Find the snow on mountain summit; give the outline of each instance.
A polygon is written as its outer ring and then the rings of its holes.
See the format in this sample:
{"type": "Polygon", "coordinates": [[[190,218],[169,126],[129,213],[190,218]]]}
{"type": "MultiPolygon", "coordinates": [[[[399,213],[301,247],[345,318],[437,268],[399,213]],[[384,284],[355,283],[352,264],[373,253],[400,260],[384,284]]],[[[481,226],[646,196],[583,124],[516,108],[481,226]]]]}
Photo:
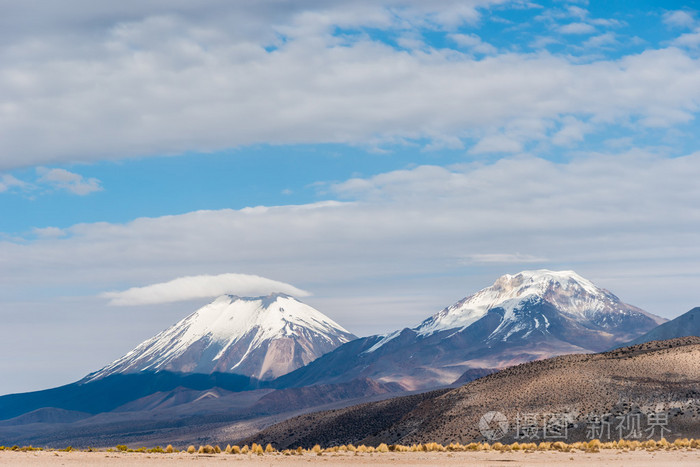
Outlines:
{"type": "MultiPolygon", "coordinates": [[[[618,297],[572,271],[552,271],[543,269],[503,275],[491,285],[438,312],[415,327],[381,336],[364,354],[371,354],[391,342],[394,347],[399,336],[406,341],[412,333],[417,340],[449,339],[459,335],[468,335],[469,346],[474,349],[484,345],[492,355],[499,355],[498,346],[509,345],[533,355],[539,352],[541,356],[572,352],[605,350],[618,342],[626,342],[667,320],[622,302],[618,297]]],[[[495,362],[498,366],[504,362],[495,362]]]]}
{"type": "Polygon", "coordinates": [[[518,320],[516,310],[535,302],[543,302],[551,305],[564,315],[578,322],[591,321],[601,328],[617,325],[620,317],[639,314],[653,319],[657,318],[637,308],[624,303],[612,293],[597,286],[573,271],[534,270],[536,271],[523,271],[514,275],[506,274],[497,279],[492,286],[483,289],[432,316],[415,328],[421,336],[444,330],[458,328],[466,328],[485,316],[491,309],[500,308],[504,310],[504,322],[518,320]]]}
{"type": "Polygon", "coordinates": [[[260,379],[272,379],[302,366],[356,337],[335,322],[315,309],[286,294],[274,294],[264,297],[244,298],[233,295],[224,295],[138,346],[126,355],[99,371],[87,377],[90,381],[116,373],[127,373],[162,370],[187,373],[229,372],[251,376],[260,379]]]}

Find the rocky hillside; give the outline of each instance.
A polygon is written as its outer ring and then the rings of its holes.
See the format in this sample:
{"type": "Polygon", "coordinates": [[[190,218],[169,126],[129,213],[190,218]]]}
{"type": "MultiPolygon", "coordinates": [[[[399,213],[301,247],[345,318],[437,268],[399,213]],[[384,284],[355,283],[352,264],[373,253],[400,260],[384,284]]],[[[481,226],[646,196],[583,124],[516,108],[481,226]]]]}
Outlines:
{"type": "Polygon", "coordinates": [[[534,435],[543,440],[545,429],[554,416],[566,417],[566,434],[569,441],[586,440],[592,417],[603,416],[602,426],[610,425],[610,438],[629,437],[625,423],[639,416],[643,436],[649,435],[649,413],[664,413],[667,417],[666,431],[662,433],[659,425],[652,435],[657,439],[663,434],[667,439],[700,436],[700,338],[688,337],[664,341],[656,341],[600,354],[569,355],[518,365],[477,380],[453,390],[433,392],[338,410],[304,415],[272,426],[245,442],[271,443],[280,448],[314,445],[399,443],[404,444],[435,442],[446,444],[488,440],[480,427],[481,418],[490,411],[500,412],[508,422],[508,429],[501,441],[529,440],[523,434],[534,435]],[[535,414],[536,429],[516,435],[516,424],[523,414],[535,414]]]}

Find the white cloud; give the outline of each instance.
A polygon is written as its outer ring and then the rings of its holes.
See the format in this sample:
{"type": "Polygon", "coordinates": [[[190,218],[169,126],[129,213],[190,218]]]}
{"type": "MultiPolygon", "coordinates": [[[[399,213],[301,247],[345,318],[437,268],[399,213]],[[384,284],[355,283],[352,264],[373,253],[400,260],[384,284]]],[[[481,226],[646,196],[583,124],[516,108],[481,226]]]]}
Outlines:
{"type": "Polygon", "coordinates": [[[554,145],[568,146],[576,142],[579,142],[584,140],[586,134],[591,132],[594,127],[591,125],[569,116],[564,118],[562,124],[562,128],[552,136],[551,141],[554,145]]]}
{"type": "Polygon", "coordinates": [[[41,167],[36,170],[41,177],[38,180],[39,183],[44,183],[54,188],[68,191],[74,194],[83,196],[96,191],[101,191],[100,181],[95,178],[91,178],[85,179],[82,175],[71,172],[65,169],[56,168],[52,169],[48,169],[41,167]]]}
{"type": "Polygon", "coordinates": [[[574,23],[571,23],[561,26],[557,29],[559,33],[566,34],[591,34],[596,31],[595,27],[587,23],[578,22],[574,23]]]}
{"type": "Polygon", "coordinates": [[[528,46],[536,50],[543,49],[550,45],[556,44],[560,44],[562,42],[553,37],[547,36],[537,36],[528,46]]]}
{"type": "Polygon", "coordinates": [[[475,254],[467,256],[463,259],[468,263],[499,263],[503,264],[512,263],[522,264],[531,263],[546,263],[548,259],[530,255],[517,253],[513,254],[509,253],[491,253],[475,254]]]}
{"type": "Polygon", "coordinates": [[[110,299],[109,305],[135,305],[167,303],[203,298],[215,297],[227,294],[242,296],[260,296],[272,293],[283,293],[299,297],[305,297],[311,294],[289,284],[254,275],[227,273],[229,274],[188,276],[174,279],[167,282],[159,283],[141,287],[134,287],[124,291],[114,292],[104,292],[100,297],[110,299]]]}
{"type": "Polygon", "coordinates": [[[625,23],[615,19],[601,18],[596,18],[588,20],[592,25],[608,27],[619,27],[624,25],[625,23]]]}
{"type": "Polygon", "coordinates": [[[496,54],[499,50],[491,44],[483,42],[479,36],[475,34],[451,34],[449,37],[460,46],[468,49],[474,52],[482,54],[496,54]]]}
{"type": "Polygon", "coordinates": [[[687,33],[680,36],[673,41],[674,45],[683,47],[696,48],[700,47],[700,28],[696,28],[692,33],[687,33]]]}
{"type": "Polygon", "coordinates": [[[586,9],[580,7],[574,6],[569,6],[566,10],[569,15],[576,18],[583,19],[587,17],[589,13],[586,9]]]}
{"type": "Polygon", "coordinates": [[[522,142],[502,134],[495,135],[488,135],[478,141],[469,151],[469,153],[477,155],[481,154],[500,153],[517,153],[523,150],[522,142]]]}
{"type": "Polygon", "coordinates": [[[66,232],[62,229],[55,227],[47,227],[43,228],[34,228],[33,233],[39,237],[48,238],[56,238],[61,237],[66,235],[66,232]]]}
{"type": "Polygon", "coordinates": [[[679,10],[666,12],[663,16],[664,23],[670,26],[674,27],[685,28],[689,28],[693,27],[695,23],[695,19],[692,14],[687,11],[679,10]]]}
{"type": "Polygon", "coordinates": [[[608,31],[607,33],[602,34],[592,37],[584,42],[584,47],[589,48],[596,48],[613,45],[617,43],[616,34],[608,31]]]}
{"type": "Polygon", "coordinates": [[[0,193],[8,191],[16,187],[23,188],[28,186],[28,184],[22,181],[11,175],[7,174],[0,175],[0,193]]]}
{"type": "Polygon", "coordinates": [[[547,258],[553,263],[582,264],[591,269],[634,263],[633,269],[677,268],[691,273],[687,266],[700,257],[700,192],[696,181],[700,176],[700,153],[672,160],[637,152],[610,156],[593,156],[562,165],[531,157],[508,158],[492,164],[469,164],[452,168],[425,166],[347,181],[330,187],[331,193],[354,202],[195,212],[182,215],[140,219],[124,224],[80,224],[67,229],[65,238],[37,239],[27,243],[1,242],[3,302],[34,288],[76,287],[108,289],[123,283],[161,283],[168,277],[223,273],[233,268],[264,277],[273,277],[309,288],[322,295],[331,285],[353,295],[365,280],[381,286],[386,278],[430,276],[439,272],[453,274],[464,256],[516,251],[537,258],[547,258]]]}
{"type": "MultiPolygon", "coordinates": [[[[454,35],[489,56],[475,61],[470,51],[418,49],[407,53],[359,34],[351,39],[333,36],[334,26],[391,28],[407,38],[421,28],[444,29],[478,18],[479,6],[494,3],[449,1],[322,2],[308,0],[281,5],[269,2],[203,2],[196,8],[184,2],[146,2],[139,6],[97,6],[72,2],[83,7],[74,18],[53,6],[38,20],[45,28],[25,22],[30,15],[21,1],[0,20],[5,47],[0,48],[0,83],[5,95],[0,111],[0,168],[213,150],[257,143],[285,144],[326,142],[368,144],[416,139],[445,141],[457,137],[465,143],[504,131],[513,118],[524,116],[554,122],[568,114],[626,126],[630,121],[672,124],[694,118],[700,99],[697,83],[700,63],[696,57],[673,48],[650,51],[617,59],[578,64],[570,57],[541,54],[499,53],[472,34],[454,35]],[[277,45],[271,53],[264,47],[277,45]]],[[[564,31],[593,32],[588,23],[571,23],[564,31]]]]}

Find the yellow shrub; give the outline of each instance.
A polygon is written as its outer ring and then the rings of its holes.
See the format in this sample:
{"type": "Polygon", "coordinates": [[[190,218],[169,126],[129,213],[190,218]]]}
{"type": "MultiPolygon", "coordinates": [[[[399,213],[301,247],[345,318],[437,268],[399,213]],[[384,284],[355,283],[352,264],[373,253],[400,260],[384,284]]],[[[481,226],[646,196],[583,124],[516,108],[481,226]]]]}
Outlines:
{"type": "Polygon", "coordinates": [[[682,439],[676,439],[673,444],[675,446],[679,448],[685,448],[690,447],[690,441],[686,438],[682,439]]]}
{"type": "Polygon", "coordinates": [[[558,442],[553,443],[551,447],[559,451],[564,451],[567,449],[566,444],[560,441],[556,441],[558,442]]]}

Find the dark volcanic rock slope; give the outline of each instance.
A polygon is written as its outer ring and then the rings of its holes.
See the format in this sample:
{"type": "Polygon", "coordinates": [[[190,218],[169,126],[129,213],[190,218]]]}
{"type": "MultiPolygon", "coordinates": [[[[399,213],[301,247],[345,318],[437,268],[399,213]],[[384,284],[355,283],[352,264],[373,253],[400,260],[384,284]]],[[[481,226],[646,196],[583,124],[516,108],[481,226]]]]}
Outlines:
{"type": "MultiPolygon", "coordinates": [[[[550,414],[555,413],[570,414],[569,440],[586,439],[586,423],[590,416],[610,413],[621,416],[638,410],[645,414],[651,411],[669,413],[667,438],[700,436],[700,338],[689,337],[665,341],[657,341],[605,353],[588,355],[568,355],[515,366],[447,392],[426,393],[415,399],[401,398],[334,411],[305,415],[268,428],[246,442],[271,443],[281,448],[288,447],[353,443],[358,444],[439,442],[445,444],[456,442],[464,443],[484,439],[479,427],[480,418],[489,411],[502,412],[512,424],[520,413],[550,414]],[[382,409],[395,403],[396,411],[392,416],[397,421],[391,421],[382,409]],[[343,436],[328,436],[342,427],[343,436]]],[[[502,441],[515,440],[512,430],[502,441]]]]}

